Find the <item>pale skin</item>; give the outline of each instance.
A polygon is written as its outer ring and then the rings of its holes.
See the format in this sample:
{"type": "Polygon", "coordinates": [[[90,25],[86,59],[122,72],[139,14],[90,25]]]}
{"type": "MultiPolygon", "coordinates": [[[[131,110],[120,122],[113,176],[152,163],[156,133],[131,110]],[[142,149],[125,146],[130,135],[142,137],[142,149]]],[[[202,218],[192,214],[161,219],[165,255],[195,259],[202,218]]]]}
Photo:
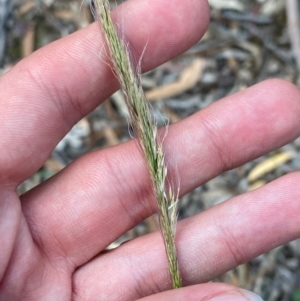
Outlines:
{"type": "MultiPolygon", "coordinates": [[[[131,141],[112,148],[90,153],[77,160],[51,179],[19,198],[15,188],[41,167],[55,146],[77,121],[90,112],[118,88],[118,84],[107,63],[108,59],[102,50],[104,43],[97,24],[93,24],[85,29],[43,48],[21,62],[0,79],[0,246],[0,300],[136,300],[144,297],[148,300],[205,300],[226,294],[231,301],[234,295],[241,297],[243,292],[232,286],[221,284],[200,284],[279,245],[300,237],[300,193],[299,189],[300,173],[289,174],[261,188],[234,198],[201,214],[180,222],[177,228],[178,255],[185,288],[172,291],[160,232],[135,239],[110,252],[102,252],[110,243],[154,212],[155,207],[143,158],[135,142],[131,141]]],[[[293,85],[281,80],[269,80],[220,101],[169,128],[165,142],[166,158],[171,174],[179,175],[181,196],[224,171],[238,166],[292,141],[300,135],[300,91],[293,85]]],[[[206,1],[192,0],[131,0],[113,13],[116,21],[122,17],[125,37],[130,41],[135,56],[139,57],[148,41],[143,60],[143,71],[149,70],[188,49],[204,34],[209,20],[209,9],[206,1]]]]}

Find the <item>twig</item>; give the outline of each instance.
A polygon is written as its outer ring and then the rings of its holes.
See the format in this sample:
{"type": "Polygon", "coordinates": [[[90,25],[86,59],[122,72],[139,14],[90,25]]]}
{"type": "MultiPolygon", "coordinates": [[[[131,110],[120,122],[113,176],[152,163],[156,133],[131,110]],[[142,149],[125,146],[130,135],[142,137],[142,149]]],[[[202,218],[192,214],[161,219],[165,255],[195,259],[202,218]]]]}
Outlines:
{"type": "Polygon", "coordinates": [[[178,288],[182,286],[177,259],[175,243],[175,228],[177,216],[176,217],[177,194],[174,194],[171,188],[167,190],[166,185],[167,169],[164,160],[162,145],[157,138],[157,128],[152,119],[138,75],[132,65],[128,49],[124,41],[118,37],[115,27],[111,18],[109,4],[108,0],[93,0],[97,11],[97,16],[100,21],[114,67],[114,70],[118,77],[126,100],[134,127],[139,139],[148,167],[157,203],[161,229],[164,240],[169,266],[169,270],[172,280],[173,288],[178,288]]]}
{"type": "Polygon", "coordinates": [[[286,0],[286,6],[288,21],[288,28],[291,42],[292,48],[296,61],[298,69],[299,72],[300,70],[300,24],[299,7],[298,0],[286,0]]]}

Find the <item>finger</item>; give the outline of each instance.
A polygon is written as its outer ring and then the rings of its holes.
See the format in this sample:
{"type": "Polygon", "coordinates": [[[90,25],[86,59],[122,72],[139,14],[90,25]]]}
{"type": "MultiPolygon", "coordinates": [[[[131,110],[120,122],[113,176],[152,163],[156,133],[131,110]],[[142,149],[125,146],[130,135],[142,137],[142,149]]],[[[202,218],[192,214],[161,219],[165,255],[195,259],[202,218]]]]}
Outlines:
{"type": "Polygon", "coordinates": [[[15,242],[19,228],[21,216],[21,208],[19,200],[16,193],[10,191],[9,192],[7,188],[0,185],[0,243],[1,247],[0,258],[0,283],[1,283],[6,270],[13,252],[13,249],[15,245],[15,242]]]}
{"type": "MultiPolygon", "coordinates": [[[[226,284],[222,284],[211,283],[205,284],[191,286],[179,289],[164,292],[140,299],[140,301],[156,301],[160,300],[167,301],[185,301],[183,300],[192,301],[262,301],[262,299],[257,295],[249,291],[243,289],[239,289],[233,286],[226,284]]],[[[78,298],[78,300],[84,300],[79,298],[78,298]]],[[[74,300],[76,301],[76,297],[74,300]]]]}
{"type": "MultiPolygon", "coordinates": [[[[154,212],[156,207],[143,157],[133,141],[113,148],[89,154],[76,161],[61,173],[43,185],[24,196],[23,201],[24,211],[34,231],[35,241],[54,254],[67,255],[77,267],[93,257],[123,233],[154,212]]],[[[223,171],[240,165],[245,162],[277,148],[300,135],[299,116],[300,112],[299,91],[292,85],[276,79],[258,85],[218,102],[195,115],[177,124],[170,126],[165,142],[166,158],[171,176],[178,176],[180,180],[180,195],[184,194],[205,182],[223,171]]]]}
{"type": "MultiPolygon", "coordinates": [[[[92,110],[117,89],[118,85],[109,65],[109,59],[104,50],[104,43],[98,24],[93,24],[85,29],[40,50],[18,64],[0,80],[1,97],[0,102],[0,132],[6,134],[1,137],[0,149],[1,153],[0,165],[1,171],[0,180],[7,181],[21,182],[41,166],[54,147],[59,141],[78,120],[92,110]]],[[[183,52],[198,40],[204,32],[209,20],[208,6],[206,1],[191,0],[185,1],[175,0],[171,2],[166,0],[132,0],[125,3],[113,13],[114,20],[123,27],[126,40],[128,41],[134,57],[138,60],[145,46],[147,46],[142,62],[143,69],[148,70],[183,52]]]]}
{"type": "MultiPolygon", "coordinates": [[[[192,218],[179,222],[176,238],[180,268],[183,280],[184,286],[195,284],[201,282],[206,282],[247,261],[282,244],[297,238],[300,236],[299,224],[300,220],[300,193],[297,185],[300,179],[300,173],[294,173],[273,182],[260,189],[241,195],[214,207],[192,218]]],[[[114,296],[109,300],[132,300],[170,289],[171,285],[164,248],[160,233],[154,233],[126,243],[117,249],[99,256],[75,272],[73,279],[73,287],[82,300],[90,300],[86,296],[99,296],[104,290],[107,296],[114,296]],[[117,284],[123,283],[122,288],[117,284]],[[126,298],[121,297],[126,293],[126,298]],[[93,287],[89,286],[92,281],[93,287]]]]}

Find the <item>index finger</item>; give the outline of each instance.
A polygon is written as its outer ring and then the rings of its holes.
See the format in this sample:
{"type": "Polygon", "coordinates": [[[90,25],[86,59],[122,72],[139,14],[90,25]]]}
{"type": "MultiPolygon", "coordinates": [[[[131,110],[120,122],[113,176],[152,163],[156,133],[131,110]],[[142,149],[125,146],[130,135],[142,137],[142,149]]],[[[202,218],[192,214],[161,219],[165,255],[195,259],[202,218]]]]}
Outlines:
{"type": "MultiPolygon", "coordinates": [[[[0,146],[1,155],[0,162],[0,179],[4,182],[13,182],[17,185],[40,167],[58,142],[78,120],[92,110],[117,89],[118,84],[108,64],[109,60],[103,49],[104,43],[97,24],[94,24],[62,40],[56,42],[38,51],[20,63],[1,79],[0,84],[1,95],[0,102],[0,132],[6,134],[1,137],[0,146]]],[[[147,43],[147,49],[142,62],[143,70],[148,70],[183,52],[199,39],[206,29],[209,17],[207,1],[189,0],[184,1],[178,0],[130,0],[114,11],[113,16],[116,22],[120,23],[124,29],[124,35],[129,42],[134,56],[138,58],[147,43]]]]}

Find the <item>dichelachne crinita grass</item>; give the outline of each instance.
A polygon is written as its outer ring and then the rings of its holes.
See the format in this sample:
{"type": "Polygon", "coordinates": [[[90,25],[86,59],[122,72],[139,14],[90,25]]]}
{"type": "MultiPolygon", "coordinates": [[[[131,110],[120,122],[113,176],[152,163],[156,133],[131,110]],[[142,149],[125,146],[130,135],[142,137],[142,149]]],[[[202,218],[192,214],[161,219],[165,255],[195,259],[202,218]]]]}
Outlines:
{"type": "Polygon", "coordinates": [[[138,75],[130,59],[130,54],[127,46],[123,39],[118,36],[115,26],[111,18],[109,0],[93,0],[96,10],[96,18],[100,23],[103,34],[106,40],[107,48],[109,51],[110,58],[113,63],[114,72],[118,78],[125,97],[135,131],[137,135],[148,167],[154,193],[156,197],[160,227],[164,241],[169,266],[169,270],[172,281],[173,288],[178,288],[182,286],[182,281],[180,275],[176,251],[175,240],[175,231],[177,219],[177,208],[178,194],[173,192],[171,188],[167,188],[166,183],[167,172],[162,145],[157,138],[157,128],[149,110],[149,105],[146,100],[138,75]]]}

